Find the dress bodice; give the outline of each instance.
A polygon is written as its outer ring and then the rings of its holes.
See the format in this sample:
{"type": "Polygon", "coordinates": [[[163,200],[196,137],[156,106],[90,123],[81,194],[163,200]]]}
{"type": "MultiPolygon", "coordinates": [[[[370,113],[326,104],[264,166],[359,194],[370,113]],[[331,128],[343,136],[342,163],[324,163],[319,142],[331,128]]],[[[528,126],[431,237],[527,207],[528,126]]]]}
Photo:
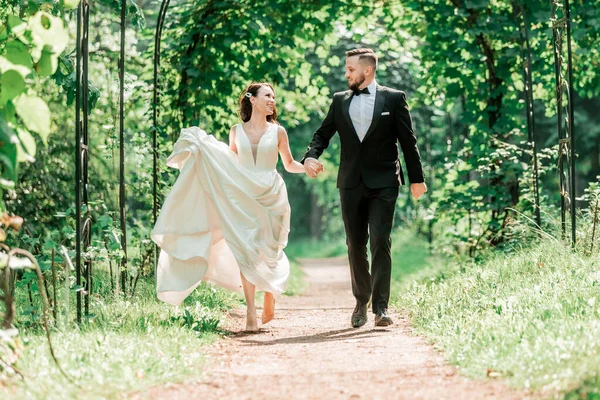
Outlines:
{"type": "Polygon", "coordinates": [[[235,141],[237,149],[239,162],[246,168],[256,170],[275,170],[278,159],[278,124],[272,124],[262,136],[257,144],[253,145],[244,130],[241,123],[236,126],[236,136],[235,141]]]}

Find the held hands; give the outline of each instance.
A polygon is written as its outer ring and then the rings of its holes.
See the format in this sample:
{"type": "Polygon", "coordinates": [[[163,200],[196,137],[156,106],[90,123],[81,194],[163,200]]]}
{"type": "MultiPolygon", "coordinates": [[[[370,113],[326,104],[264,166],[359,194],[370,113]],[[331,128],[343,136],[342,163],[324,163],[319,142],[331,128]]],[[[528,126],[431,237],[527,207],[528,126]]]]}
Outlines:
{"type": "MultiPolygon", "coordinates": [[[[304,162],[304,167],[306,175],[312,178],[316,178],[318,174],[322,172],[324,168],[323,164],[317,160],[313,158],[307,158],[304,162]]],[[[427,192],[427,187],[425,183],[414,183],[410,185],[410,189],[413,196],[416,201],[421,197],[427,192]]]]}
{"type": "Polygon", "coordinates": [[[304,167],[306,175],[307,175],[312,178],[315,178],[318,174],[324,170],[323,164],[317,160],[313,158],[307,158],[304,162],[304,167]]]}
{"type": "Polygon", "coordinates": [[[410,189],[414,199],[417,200],[425,193],[427,192],[427,187],[425,183],[413,183],[410,185],[410,189]]]}

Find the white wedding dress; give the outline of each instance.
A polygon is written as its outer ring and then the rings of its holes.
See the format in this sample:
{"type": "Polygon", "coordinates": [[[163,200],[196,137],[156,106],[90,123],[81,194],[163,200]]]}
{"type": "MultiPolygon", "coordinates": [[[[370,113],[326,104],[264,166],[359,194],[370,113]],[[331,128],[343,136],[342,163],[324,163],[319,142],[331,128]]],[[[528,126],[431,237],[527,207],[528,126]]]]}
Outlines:
{"type": "Polygon", "coordinates": [[[166,199],[151,235],[152,240],[161,248],[157,270],[157,294],[159,299],[177,306],[204,280],[235,291],[242,291],[240,272],[260,290],[278,294],[284,292],[289,273],[289,262],[283,250],[287,243],[290,224],[290,209],[285,184],[276,170],[278,158],[278,125],[273,123],[254,148],[240,124],[236,126],[237,155],[226,145],[197,127],[184,128],[167,162],[168,166],[180,169],[180,174],[166,199]]]}

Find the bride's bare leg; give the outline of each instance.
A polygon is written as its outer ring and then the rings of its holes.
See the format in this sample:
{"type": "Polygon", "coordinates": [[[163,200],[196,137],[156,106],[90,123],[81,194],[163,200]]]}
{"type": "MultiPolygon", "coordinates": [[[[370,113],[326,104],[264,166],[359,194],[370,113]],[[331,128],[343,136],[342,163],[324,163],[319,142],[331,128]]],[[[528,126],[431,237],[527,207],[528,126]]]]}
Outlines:
{"type": "Polygon", "coordinates": [[[256,314],[255,297],[255,286],[251,283],[240,273],[245,297],[247,305],[246,326],[246,331],[258,331],[258,326],[256,314]]]}
{"type": "Polygon", "coordinates": [[[274,319],[275,307],[275,299],[272,293],[268,292],[265,292],[264,298],[262,318],[262,323],[265,324],[269,322],[274,319]]]}

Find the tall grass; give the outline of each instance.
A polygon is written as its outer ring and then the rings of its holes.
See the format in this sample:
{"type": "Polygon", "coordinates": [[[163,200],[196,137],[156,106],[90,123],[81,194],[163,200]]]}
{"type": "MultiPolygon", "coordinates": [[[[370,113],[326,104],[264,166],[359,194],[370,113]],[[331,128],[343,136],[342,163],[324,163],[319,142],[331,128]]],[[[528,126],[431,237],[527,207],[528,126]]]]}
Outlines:
{"type": "MultiPolygon", "coordinates": [[[[442,267],[421,256],[422,263],[429,272],[409,283],[404,278],[404,289],[395,295],[395,304],[410,313],[414,326],[444,350],[449,360],[460,367],[467,375],[476,377],[493,376],[506,377],[511,384],[551,394],[562,393],[568,398],[598,398],[600,385],[600,259],[598,255],[590,257],[572,250],[568,244],[548,239],[511,254],[496,254],[484,263],[463,262],[449,267],[442,267]]],[[[406,272],[414,277],[414,267],[407,267],[406,272]]],[[[395,253],[396,260],[411,251],[395,253]]],[[[414,264],[418,263],[420,251],[415,253],[414,264]]],[[[415,249],[421,246],[417,240],[414,244],[415,249]]]]}
{"type": "Polygon", "coordinates": [[[405,228],[396,229],[392,234],[392,293],[398,293],[406,288],[411,282],[435,280],[443,279],[454,267],[449,261],[432,253],[429,244],[422,238],[417,237],[413,231],[405,228]]]}
{"type": "MultiPolygon", "coordinates": [[[[74,386],[62,376],[50,359],[44,335],[39,326],[39,302],[34,291],[32,304],[25,286],[17,290],[18,317],[16,322],[25,346],[17,365],[26,376],[25,380],[14,379],[8,387],[0,388],[0,399],[5,395],[18,399],[113,398],[119,394],[169,382],[178,382],[196,378],[202,373],[204,345],[217,339],[221,333],[219,325],[227,310],[243,303],[243,296],[203,283],[178,307],[173,307],[156,299],[153,279],[140,279],[134,298],[115,296],[112,292],[109,276],[105,270],[98,268],[94,277],[95,294],[90,299],[90,314],[81,325],[74,325],[75,293],[70,293],[68,301],[70,313],[66,320],[71,321],[63,326],[59,322],[66,319],[59,314],[64,307],[65,295],[62,283],[57,291],[58,303],[58,320],[52,333],[53,343],[61,365],[78,384],[74,386]]],[[[319,242],[300,241],[286,249],[292,265],[287,295],[292,295],[304,289],[304,279],[296,260],[302,256],[323,257],[336,253],[335,246],[322,246],[319,242]]]]}
{"type": "MultiPolygon", "coordinates": [[[[49,357],[47,344],[41,331],[31,324],[30,328],[21,330],[21,335],[26,345],[17,367],[26,375],[24,380],[13,379],[11,386],[0,390],[0,398],[31,399],[98,398],[114,398],[121,393],[169,382],[176,382],[199,376],[202,371],[204,345],[218,338],[220,321],[226,310],[240,301],[240,296],[203,284],[179,307],[174,307],[156,300],[153,280],[142,280],[138,285],[138,294],[133,298],[98,296],[91,299],[90,311],[95,314],[80,325],[71,324],[66,327],[55,329],[52,334],[54,347],[62,367],[77,382],[78,386],[71,384],[61,375],[49,357]]],[[[29,318],[21,311],[21,325],[29,318]]]]}

